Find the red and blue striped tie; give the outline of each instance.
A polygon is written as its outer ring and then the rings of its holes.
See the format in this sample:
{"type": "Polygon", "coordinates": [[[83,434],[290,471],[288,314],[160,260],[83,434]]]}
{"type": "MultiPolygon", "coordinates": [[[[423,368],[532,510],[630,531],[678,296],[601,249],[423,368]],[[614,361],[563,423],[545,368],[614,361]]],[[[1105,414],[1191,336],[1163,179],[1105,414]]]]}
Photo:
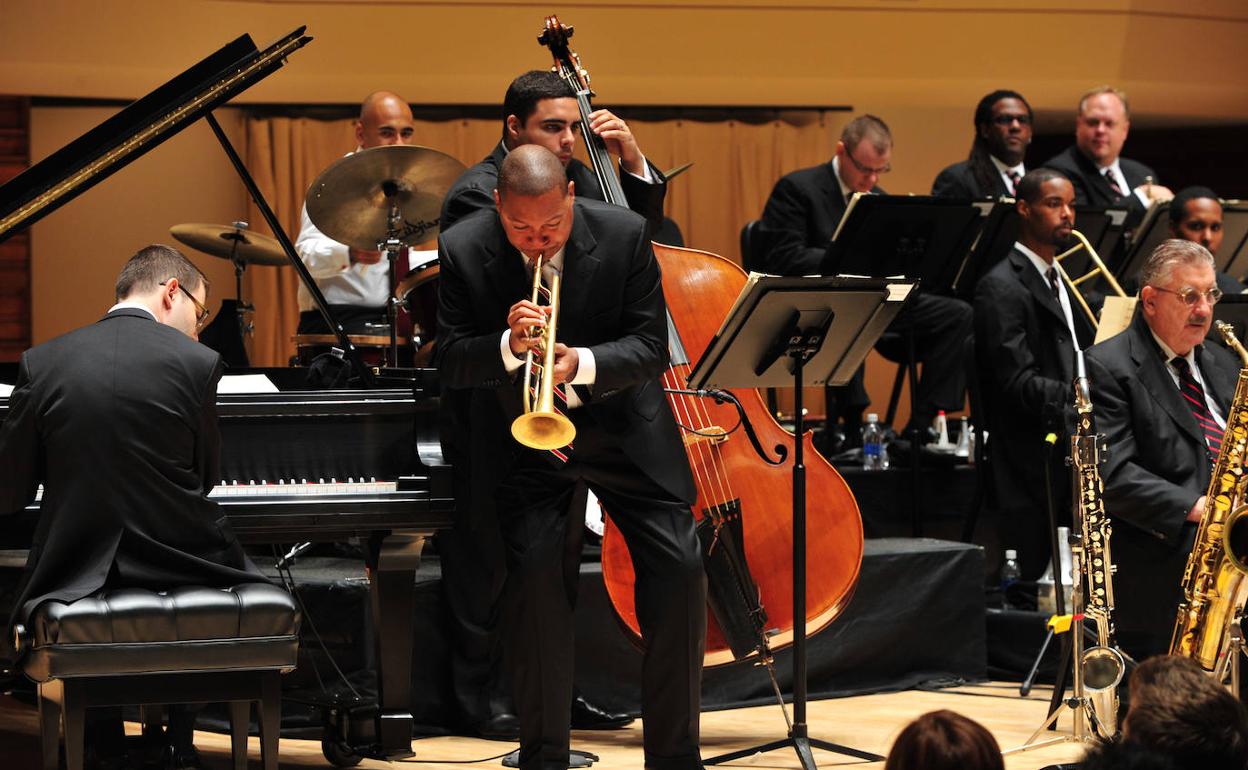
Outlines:
{"type": "Polygon", "coordinates": [[[1209,410],[1203,389],[1195,379],[1186,358],[1176,357],[1170,362],[1179,375],[1181,395],[1191,411],[1206,440],[1209,452],[1216,457],[1220,452],[1224,431],[1218,424],[1209,410]]]}

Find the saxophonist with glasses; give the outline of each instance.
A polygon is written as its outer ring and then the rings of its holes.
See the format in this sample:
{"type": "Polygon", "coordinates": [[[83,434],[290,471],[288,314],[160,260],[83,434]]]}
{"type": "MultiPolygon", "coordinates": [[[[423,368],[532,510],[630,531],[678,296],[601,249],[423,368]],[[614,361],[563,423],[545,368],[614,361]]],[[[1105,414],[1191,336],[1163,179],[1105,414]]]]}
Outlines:
{"type": "Polygon", "coordinates": [[[699,745],[700,680],[705,632],[705,578],[690,506],[696,494],[682,442],[659,381],[668,363],[666,307],[658,268],[644,218],[619,206],[578,199],[557,156],[541,145],[515,147],[501,164],[495,196],[496,207],[470,216],[440,235],[439,338],[434,356],[443,387],[468,392],[473,428],[467,439],[473,476],[493,502],[506,548],[509,581],[503,601],[502,637],[520,725],[520,768],[567,768],[573,677],[573,612],[580,547],[568,547],[583,528],[567,519],[568,501],[577,483],[583,480],[605,505],[626,539],[637,575],[636,600],[645,648],[641,682],[646,767],[679,770],[701,768],[699,745]],[[528,351],[539,345],[554,349],[544,373],[554,386],[566,385],[563,411],[575,430],[573,444],[550,452],[513,439],[512,424],[523,411],[521,381],[528,351]],[[525,273],[539,258],[560,276],[557,312],[530,299],[536,277],[525,273]],[[546,325],[548,313],[557,314],[556,334],[532,335],[529,330],[546,325]]]}
{"type": "Polygon", "coordinates": [[[1167,652],[1181,594],[1180,582],[1203,514],[1214,460],[1219,453],[1240,365],[1224,348],[1204,344],[1221,291],[1217,288],[1212,255],[1201,245],[1187,241],[1166,240],[1151,253],[1140,273],[1140,296],[1136,314],[1126,331],[1086,350],[1087,366],[1095,399],[1094,412],[1098,429],[1106,436],[1108,455],[1102,467],[1105,506],[1113,522],[1113,550],[1117,566],[1115,619],[1121,648],[1137,660],[1167,652]]]}

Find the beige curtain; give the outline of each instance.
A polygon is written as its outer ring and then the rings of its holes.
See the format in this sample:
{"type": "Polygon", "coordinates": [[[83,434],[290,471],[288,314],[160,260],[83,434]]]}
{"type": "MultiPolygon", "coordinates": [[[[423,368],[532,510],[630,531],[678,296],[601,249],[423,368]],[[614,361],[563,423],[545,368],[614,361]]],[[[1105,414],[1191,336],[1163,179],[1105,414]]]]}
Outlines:
{"type": "MultiPolygon", "coordinates": [[[[767,123],[749,123],[733,120],[710,122],[688,120],[628,121],[645,154],[658,168],[667,170],[692,161],[695,165],[671,183],[667,199],[667,213],[680,225],[687,245],[727,256],[740,264],[739,233],[745,223],[759,217],[775,180],[791,170],[824,162],[830,157],[846,114],[811,110],[794,112],[767,123]]],[[[351,120],[320,121],[305,118],[267,117],[247,119],[245,160],[258,185],[292,240],[297,236],[304,194],[319,172],[355,147],[351,120]]],[[[283,366],[294,352],[291,339],[297,325],[296,289],[298,278],[290,268],[258,267],[247,270],[248,294],[256,306],[256,330],[250,349],[253,365],[283,366]]],[[[443,151],[469,166],[492,151],[501,130],[497,120],[416,121],[416,143],[443,151]]],[[[253,228],[268,232],[253,203],[250,212],[253,228]]]]}

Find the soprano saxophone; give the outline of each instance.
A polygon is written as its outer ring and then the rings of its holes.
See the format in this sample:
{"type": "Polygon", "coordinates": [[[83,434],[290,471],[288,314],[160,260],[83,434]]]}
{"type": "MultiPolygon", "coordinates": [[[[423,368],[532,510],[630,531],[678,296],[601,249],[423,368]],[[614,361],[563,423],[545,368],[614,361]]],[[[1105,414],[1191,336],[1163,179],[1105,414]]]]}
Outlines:
{"type": "Polygon", "coordinates": [[[1228,414],[1221,448],[1213,467],[1204,510],[1181,584],[1183,594],[1172,636],[1170,654],[1192,658],[1220,682],[1225,680],[1231,660],[1231,631],[1243,610],[1248,551],[1248,522],[1244,494],[1248,479],[1245,475],[1245,449],[1248,442],[1248,354],[1227,323],[1217,322],[1216,326],[1225,341],[1241,358],[1242,366],[1228,414]]]}
{"type": "Polygon", "coordinates": [[[1111,525],[1105,510],[1100,465],[1103,460],[1104,437],[1096,433],[1089,384],[1085,369],[1083,353],[1077,350],[1074,391],[1077,425],[1072,440],[1071,459],[1077,498],[1077,509],[1081,535],[1079,546],[1080,587],[1084,594],[1083,621],[1093,623],[1097,641],[1095,645],[1084,650],[1080,659],[1080,673],[1091,713],[1093,726],[1098,736],[1108,741],[1117,734],[1118,687],[1125,673],[1125,658],[1116,645],[1112,614],[1114,605],[1112,564],[1110,548],[1111,525]]]}

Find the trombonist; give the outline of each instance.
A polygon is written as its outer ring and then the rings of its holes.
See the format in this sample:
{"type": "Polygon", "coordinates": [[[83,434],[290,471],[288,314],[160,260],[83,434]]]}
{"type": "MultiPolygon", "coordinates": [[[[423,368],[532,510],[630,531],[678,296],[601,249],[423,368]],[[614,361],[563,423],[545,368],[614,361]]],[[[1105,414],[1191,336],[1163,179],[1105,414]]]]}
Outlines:
{"type": "Polygon", "coordinates": [[[1038,578],[1050,560],[1052,536],[1045,497],[1050,493],[1058,515],[1070,511],[1069,472],[1061,465],[1069,445],[1062,441],[1048,449],[1043,439],[1051,431],[1065,437],[1062,415],[1072,399],[1074,346],[1087,347],[1094,339],[1094,329],[1058,276],[1054,261],[1061,246],[1070,240],[1074,224],[1074,186],[1061,172],[1041,167],[1025,174],[1016,187],[1020,234],[1010,254],[981,278],[975,289],[974,316],[977,361],[990,436],[991,488],[1002,516],[1003,546],[1018,549],[1024,579],[1038,578]],[[1045,463],[1050,465],[1052,488],[1046,490],[1045,463]]]}
{"type": "Polygon", "coordinates": [[[567,767],[573,675],[573,604],[579,549],[569,549],[564,538],[579,536],[579,522],[568,525],[568,501],[578,481],[584,481],[606,506],[627,541],[637,576],[636,598],[645,652],[641,674],[646,765],[674,769],[702,767],[698,749],[701,668],[705,633],[705,579],[690,506],[696,493],[681,440],[659,380],[668,363],[666,312],[659,271],[643,218],[618,206],[577,199],[557,156],[539,145],[514,148],[502,163],[494,196],[497,208],[463,220],[440,237],[439,338],[434,358],[444,387],[468,391],[472,413],[469,458],[495,505],[507,553],[509,584],[504,598],[503,627],[520,727],[520,768],[567,767]],[[543,344],[529,332],[545,325],[547,311],[528,300],[526,269],[540,255],[562,274],[563,296],[551,298],[559,304],[553,382],[567,385],[567,415],[576,429],[575,440],[559,454],[523,447],[510,436],[511,423],[523,410],[520,380],[526,352],[543,344]]]}

